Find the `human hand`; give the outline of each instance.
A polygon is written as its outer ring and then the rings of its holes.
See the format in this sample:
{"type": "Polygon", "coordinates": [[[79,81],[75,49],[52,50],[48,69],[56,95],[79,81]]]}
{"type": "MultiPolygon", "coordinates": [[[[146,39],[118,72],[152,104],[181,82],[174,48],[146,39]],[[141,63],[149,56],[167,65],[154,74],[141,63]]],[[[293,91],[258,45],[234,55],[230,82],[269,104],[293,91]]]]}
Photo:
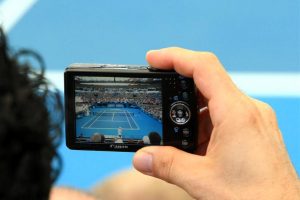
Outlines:
{"type": "Polygon", "coordinates": [[[179,48],[168,48],[160,50],[147,52],[147,60],[151,66],[162,69],[175,69],[178,73],[188,77],[193,77],[195,84],[206,100],[199,102],[202,106],[208,105],[208,111],[199,114],[199,146],[197,150],[197,155],[187,153],[171,147],[155,146],[143,148],[136,153],[133,160],[134,167],[142,173],[153,176],[177,185],[185,190],[193,197],[197,199],[291,199],[300,199],[300,194],[297,175],[288,157],[280,131],[278,127],[275,114],[269,105],[249,97],[244,94],[236,87],[215,55],[205,52],[196,52],[179,48]]]}

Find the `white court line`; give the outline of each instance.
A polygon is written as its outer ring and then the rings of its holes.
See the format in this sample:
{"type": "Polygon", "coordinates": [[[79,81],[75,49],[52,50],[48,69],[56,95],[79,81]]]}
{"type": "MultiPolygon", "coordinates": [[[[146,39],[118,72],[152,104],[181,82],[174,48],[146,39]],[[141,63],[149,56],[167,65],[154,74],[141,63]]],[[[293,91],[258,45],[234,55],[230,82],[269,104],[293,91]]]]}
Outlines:
{"type": "Polygon", "coordinates": [[[89,128],[97,121],[99,117],[101,117],[104,112],[103,112],[94,120],[95,121],[91,123],[93,124],[90,124],[88,128],[89,128]]]}
{"type": "Polygon", "coordinates": [[[91,119],[82,126],[81,128],[88,128],[84,126],[87,124],[96,118],[97,117],[94,117],[91,119]]]}
{"type": "MultiPolygon", "coordinates": [[[[127,119],[127,121],[122,121],[106,120],[98,120],[98,118],[93,122],[94,124],[97,120],[98,123],[99,121],[102,122],[100,121],[107,122],[127,122],[129,124],[130,128],[131,129],[127,128],[123,129],[125,128],[122,129],[127,130],[140,130],[139,126],[137,124],[134,119],[130,116],[133,121],[135,124],[137,128],[132,128],[129,118],[127,116],[128,112],[127,111],[125,112],[118,112],[121,113],[125,114],[125,115],[127,119]]],[[[116,128],[90,128],[90,126],[86,129],[118,129],[116,128]]],[[[111,112],[107,112],[105,111],[102,113],[109,113],[111,112]]],[[[114,112],[113,114],[115,114],[114,112]]]]}
{"type": "Polygon", "coordinates": [[[251,72],[247,73],[236,72],[230,73],[231,77],[240,89],[251,96],[270,97],[300,97],[300,72],[289,73],[269,72],[261,72],[255,73],[251,72]]]}
{"type": "Polygon", "coordinates": [[[8,33],[18,22],[32,7],[37,1],[38,0],[3,0],[0,4],[0,27],[1,25],[5,33],[8,33]]]}
{"type": "MultiPolygon", "coordinates": [[[[300,98],[300,72],[289,73],[269,72],[231,72],[230,75],[233,80],[242,91],[251,96],[264,97],[293,97],[300,98]]],[[[63,71],[56,71],[48,70],[46,75],[59,89],[63,91],[63,85],[64,81],[63,76],[63,71]]]]}
{"type": "Polygon", "coordinates": [[[133,121],[137,128],[138,131],[140,129],[138,125],[135,120],[134,120],[130,114],[129,115],[127,111],[126,110],[126,115],[127,117],[127,113],[129,116],[133,121]]]}
{"type": "MultiPolygon", "coordinates": [[[[94,130],[103,129],[112,130],[116,130],[119,128],[85,128],[88,129],[96,129],[94,130]]],[[[128,128],[124,128],[122,127],[123,130],[139,130],[141,129],[128,128]]]]}
{"type": "MultiPolygon", "coordinates": [[[[89,127],[85,127],[85,125],[89,123],[95,119],[97,117],[94,117],[91,119],[82,126],[81,128],[85,128],[86,129],[90,127],[89,125],[89,127]]],[[[96,120],[95,121],[100,117],[98,116],[96,120]]],[[[94,123],[94,122],[93,121],[93,123],[94,123]]]]}
{"type": "Polygon", "coordinates": [[[128,117],[127,116],[126,112],[125,115],[130,126],[131,129],[132,127],[128,117]]]}
{"type": "Polygon", "coordinates": [[[107,122],[128,122],[126,121],[119,121],[105,120],[97,120],[95,121],[102,122],[100,121],[107,122]]]}

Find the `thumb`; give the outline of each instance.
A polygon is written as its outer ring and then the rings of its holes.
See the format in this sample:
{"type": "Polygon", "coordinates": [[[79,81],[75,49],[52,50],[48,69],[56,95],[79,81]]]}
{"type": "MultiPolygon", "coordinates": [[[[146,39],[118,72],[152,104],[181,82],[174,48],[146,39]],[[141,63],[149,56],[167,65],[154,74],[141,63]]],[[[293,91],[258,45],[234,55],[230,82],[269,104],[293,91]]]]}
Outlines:
{"type": "Polygon", "coordinates": [[[201,188],[201,183],[202,177],[207,177],[207,170],[209,169],[206,162],[207,158],[198,155],[190,154],[180,150],[173,147],[165,146],[152,146],[143,148],[136,153],[133,159],[133,164],[136,169],[144,174],[156,177],[168,182],[176,185],[184,189],[188,192],[194,193],[190,190],[189,186],[197,184],[201,188]]]}

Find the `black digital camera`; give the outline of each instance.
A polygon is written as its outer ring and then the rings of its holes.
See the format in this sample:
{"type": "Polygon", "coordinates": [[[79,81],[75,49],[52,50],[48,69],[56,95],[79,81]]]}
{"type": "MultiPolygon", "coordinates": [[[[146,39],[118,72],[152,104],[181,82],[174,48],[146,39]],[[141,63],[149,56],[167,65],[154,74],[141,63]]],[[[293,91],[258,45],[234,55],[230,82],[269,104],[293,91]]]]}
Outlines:
{"type": "Polygon", "coordinates": [[[197,116],[196,91],[193,79],[184,77],[178,74],[174,71],[163,71],[150,67],[145,66],[123,65],[101,64],[73,64],[66,68],[64,75],[65,87],[66,142],[69,149],[88,150],[131,151],[136,151],[144,146],[155,145],[173,146],[188,152],[193,152],[197,144],[197,116]]]}

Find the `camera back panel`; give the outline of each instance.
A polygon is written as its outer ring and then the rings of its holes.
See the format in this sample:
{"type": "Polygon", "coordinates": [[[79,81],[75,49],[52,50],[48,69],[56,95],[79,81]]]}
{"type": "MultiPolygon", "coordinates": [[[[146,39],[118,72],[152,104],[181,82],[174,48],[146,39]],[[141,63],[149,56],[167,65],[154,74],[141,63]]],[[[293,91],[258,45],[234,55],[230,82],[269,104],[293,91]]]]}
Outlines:
{"type": "Polygon", "coordinates": [[[193,79],[181,76],[174,71],[163,71],[145,66],[121,65],[99,64],[74,64],[65,69],[65,99],[66,121],[66,136],[67,146],[72,149],[89,150],[130,151],[135,151],[145,146],[156,145],[173,146],[183,150],[191,152],[195,150],[197,143],[197,117],[196,90],[194,84],[193,79]]]}

